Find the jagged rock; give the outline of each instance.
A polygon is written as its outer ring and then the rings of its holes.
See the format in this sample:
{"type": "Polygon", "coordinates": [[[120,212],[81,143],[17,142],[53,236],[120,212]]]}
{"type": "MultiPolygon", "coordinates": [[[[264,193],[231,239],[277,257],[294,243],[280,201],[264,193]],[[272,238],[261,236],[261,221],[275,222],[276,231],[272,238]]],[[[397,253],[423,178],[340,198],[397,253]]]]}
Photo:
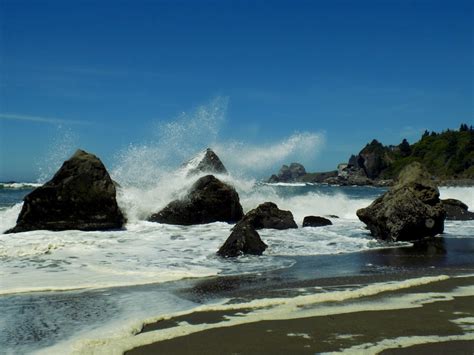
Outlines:
{"type": "Polygon", "coordinates": [[[56,231],[73,229],[82,230],[105,230],[122,228],[125,219],[116,202],[116,189],[114,184],[102,162],[96,156],[78,149],[73,156],[65,162],[52,179],[26,196],[15,227],[5,233],[12,233],[43,229],[56,231]]]}
{"type": "MultiPolygon", "coordinates": [[[[366,145],[359,153],[357,159],[357,167],[363,169],[366,175],[370,179],[374,179],[379,177],[382,171],[388,167],[390,163],[388,157],[388,148],[382,145],[381,143],[374,139],[371,143],[366,145]]],[[[354,161],[352,158],[352,162],[354,161]]]]}
{"type": "Polygon", "coordinates": [[[303,227],[318,227],[323,226],[332,225],[332,222],[328,219],[323,217],[317,216],[305,216],[303,220],[303,227]]]}
{"type": "Polygon", "coordinates": [[[399,241],[412,241],[421,239],[425,237],[431,237],[443,232],[444,228],[445,211],[439,198],[439,192],[435,184],[431,181],[430,177],[420,163],[415,162],[404,168],[399,176],[398,183],[386,193],[377,199],[369,206],[357,211],[358,218],[367,225],[374,237],[384,240],[399,241]]]}
{"type": "Polygon", "coordinates": [[[298,163],[291,163],[290,166],[284,165],[281,168],[278,175],[272,175],[268,181],[269,183],[288,182],[293,182],[306,175],[306,171],[303,165],[298,163]]]}
{"type": "Polygon", "coordinates": [[[243,215],[242,207],[240,203],[238,194],[233,187],[220,181],[212,175],[207,175],[197,180],[193,185],[184,199],[173,201],[158,213],[154,214],[148,219],[149,221],[169,224],[184,225],[204,224],[218,221],[232,223],[239,221],[243,215]]]}
{"type": "Polygon", "coordinates": [[[261,255],[266,250],[267,246],[261,239],[258,233],[253,226],[246,222],[240,222],[233,228],[232,232],[228,238],[218,251],[217,254],[223,257],[236,257],[244,254],[261,255]]]}
{"type": "Polygon", "coordinates": [[[227,170],[220,159],[215,152],[208,148],[207,148],[202,159],[197,163],[196,167],[192,168],[188,173],[188,176],[200,173],[208,173],[223,174],[227,174],[227,170]]]}
{"type": "Polygon", "coordinates": [[[445,199],[441,201],[446,212],[446,220],[474,220],[474,213],[469,211],[468,210],[468,206],[461,201],[454,199],[445,199]]]}
{"type": "Polygon", "coordinates": [[[258,229],[268,228],[275,229],[284,229],[297,228],[297,226],[290,211],[280,210],[277,205],[271,202],[265,202],[254,209],[250,211],[243,217],[242,221],[252,226],[253,228],[258,229]]]}

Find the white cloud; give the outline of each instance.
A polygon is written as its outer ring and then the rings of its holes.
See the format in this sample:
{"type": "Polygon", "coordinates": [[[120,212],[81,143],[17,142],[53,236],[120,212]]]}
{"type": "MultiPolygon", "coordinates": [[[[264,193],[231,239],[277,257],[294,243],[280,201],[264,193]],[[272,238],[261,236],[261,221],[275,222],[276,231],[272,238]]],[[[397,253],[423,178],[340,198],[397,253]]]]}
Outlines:
{"type": "Polygon", "coordinates": [[[25,115],[15,114],[4,113],[0,113],[0,119],[7,120],[26,121],[39,123],[52,124],[67,124],[84,125],[88,125],[92,123],[87,121],[73,120],[69,120],[57,118],[45,117],[25,115]]]}

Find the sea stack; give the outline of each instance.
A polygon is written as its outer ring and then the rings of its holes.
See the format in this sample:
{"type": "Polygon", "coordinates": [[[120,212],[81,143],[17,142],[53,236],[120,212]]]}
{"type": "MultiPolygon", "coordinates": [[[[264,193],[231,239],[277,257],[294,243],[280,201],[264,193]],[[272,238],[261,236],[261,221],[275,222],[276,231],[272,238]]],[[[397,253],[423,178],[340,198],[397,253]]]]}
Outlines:
{"type": "Polygon", "coordinates": [[[365,223],[370,230],[373,236],[379,239],[393,241],[412,241],[434,236],[443,232],[446,213],[440,200],[438,189],[422,165],[418,162],[414,162],[403,169],[399,176],[397,184],[367,207],[357,211],[357,215],[361,221],[365,223]]]}
{"type": "Polygon", "coordinates": [[[238,194],[235,189],[231,186],[222,182],[212,175],[206,175],[197,180],[190,189],[186,197],[180,200],[175,200],[170,203],[163,209],[157,213],[152,215],[148,220],[154,222],[179,225],[186,225],[203,224],[215,222],[223,222],[234,223],[240,220],[243,215],[243,211],[238,194]]]}
{"type": "MultiPolygon", "coordinates": [[[[203,156],[196,165],[195,167],[189,170],[188,175],[193,175],[201,173],[222,174],[227,174],[227,170],[220,159],[215,152],[211,148],[207,148],[203,156]]],[[[193,164],[195,162],[192,160],[185,165],[193,164]]]]}
{"type": "Polygon", "coordinates": [[[64,162],[52,179],[26,196],[15,227],[5,233],[14,233],[41,229],[55,231],[76,229],[85,231],[119,229],[123,227],[125,219],[116,201],[116,188],[105,167],[97,156],[78,149],[75,154],[68,160],[64,162]]]}

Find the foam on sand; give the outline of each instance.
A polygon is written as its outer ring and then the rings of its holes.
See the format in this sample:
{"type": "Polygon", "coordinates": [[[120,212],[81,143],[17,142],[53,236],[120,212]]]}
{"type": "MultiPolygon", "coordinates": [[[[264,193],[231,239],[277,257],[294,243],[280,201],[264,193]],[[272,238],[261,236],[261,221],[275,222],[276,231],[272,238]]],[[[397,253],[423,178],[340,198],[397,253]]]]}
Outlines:
{"type": "Polygon", "coordinates": [[[200,312],[227,311],[240,311],[246,315],[228,315],[225,320],[217,323],[207,324],[190,324],[182,322],[177,326],[160,330],[137,334],[137,330],[142,328],[139,323],[129,328],[128,334],[123,333],[114,338],[78,341],[73,348],[79,353],[97,353],[118,354],[140,346],[187,335],[206,330],[224,327],[228,327],[268,320],[274,320],[297,319],[301,318],[367,311],[375,311],[417,308],[429,303],[453,300],[454,297],[474,296],[474,287],[460,287],[448,292],[432,292],[408,293],[387,297],[383,301],[366,299],[369,297],[448,280],[449,276],[442,275],[433,277],[425,277],[396,282],[377,283],[354,289],[306,295],[290,298],[281,298],[261,299],[239,304],[224,304],[200,306],[190,311],[176,313],[149,319],[144,323],[152,323],[162,320],[166,320],[200,312]],[[357,302],[344,302],[351,300],[357,302]]]}

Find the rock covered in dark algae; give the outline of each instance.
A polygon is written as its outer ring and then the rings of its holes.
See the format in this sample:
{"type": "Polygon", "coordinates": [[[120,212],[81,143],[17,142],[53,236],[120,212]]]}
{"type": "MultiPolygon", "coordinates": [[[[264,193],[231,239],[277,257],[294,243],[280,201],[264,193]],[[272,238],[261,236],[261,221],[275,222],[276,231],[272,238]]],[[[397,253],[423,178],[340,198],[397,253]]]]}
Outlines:
{"type": "Polygon", "coordinates": [[[197,180],[190,189],[186,197],[182,199],[173,201],[160,211],[152,215],[148,220],[154,222],[179,225],[186,225],[203,224],[215,222],[223,222],[234,223],[240,220],[243,215],[243,211],[238,194],[232,186],[222,182],[212,175],[206,175],[197,180]]]}
{"type": "Polygon", "coordinates": [[[384,240],[397,241],[412,241],[434,236],[443,232],[446,213],[439,198],[439,191],[424,168],[420,163],[415,162],[404,168],[399,176],[397,184],[367,207],[357,211],[357,215],[361,221],[365,223],[374,237],[384,240]]]}
{"type": "Polygon", "coordinates": [[[248,223],[256,229],[261,229],[266,228],[284,230],[282,229],[298,228],[290,211],[280,210],[276,204],[271,202],[266,202],[261,204],[256,208],[250,211],[244,216],[243,221],[248,223]]]}
{"type": "Polygon", "coordinates": [[[317,216],[305,216],[303,220],[303,227],[319,227],[323,226],[332,225],[332,222],[328,219],[323,217],[317,216]]]}
{"type": "Polygon", "coordinates": [[[266,250],[267,246],[261,239],[260,236],[253,226],[246,222],[240,222],[233,228],[232,232],[226,241],[217,252],[217,254],[223,257],[236,257],[244,254],[261,255],[266,250]]]}
{"type": "Polygon", "coordinates": [[[52,179],[26,196],[15,227],[5,233],[12,233],[43,229],[56,231],[73,229],[90,231],[95,230],[102,230],[119,229],[123,227],[125,219],[116,201],[116,189],[114,184],[102,162],[94,155],[78,149],[75,154],[68,160],[64,162],[52,179]]]}

